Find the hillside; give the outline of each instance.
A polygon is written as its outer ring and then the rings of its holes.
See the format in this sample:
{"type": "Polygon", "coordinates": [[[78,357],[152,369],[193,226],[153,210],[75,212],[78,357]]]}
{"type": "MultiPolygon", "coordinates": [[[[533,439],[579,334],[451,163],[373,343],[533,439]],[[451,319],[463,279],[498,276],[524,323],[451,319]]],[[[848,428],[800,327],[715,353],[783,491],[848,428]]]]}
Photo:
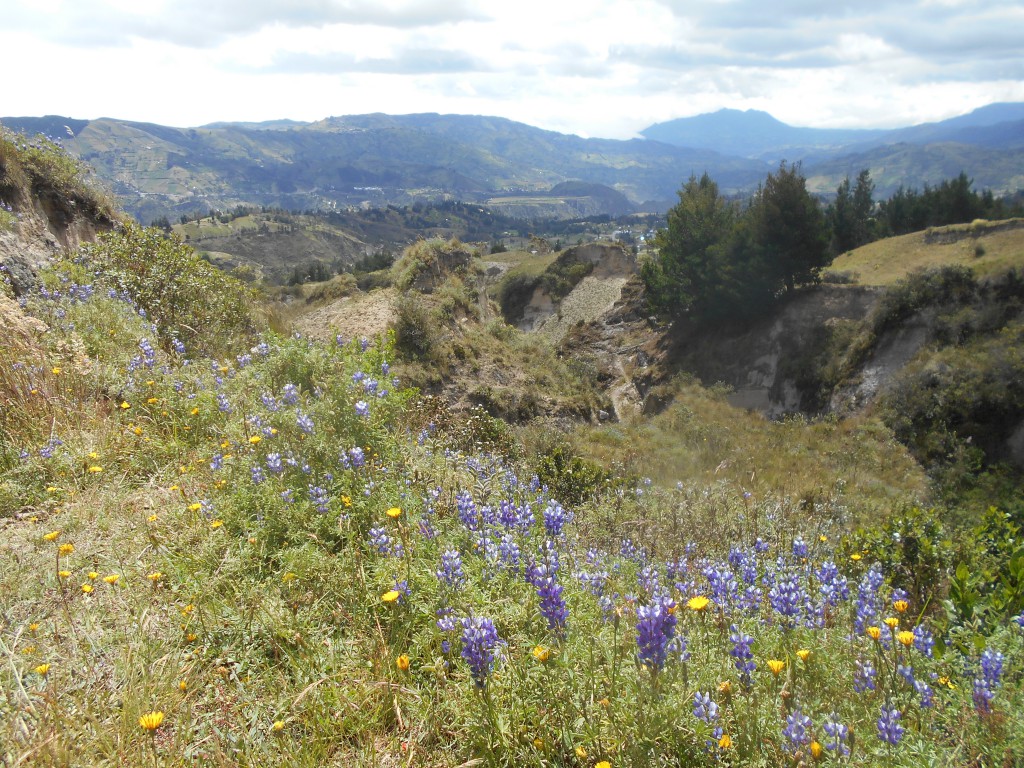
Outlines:
{"type": "MultiPolygon", "coordinates": [[[[0,272],[0,546],[8,566],[0,570],[0,763],[47,767],[151,765],[268,766],[532,766],[698,768],[836,763],[877,767],[1011,765],[1024,750],[1024,601],[1019,504],[976,513],[932,491],[916,458],[935,441],[908,448],[872,413],[775,422],[729,405],[722,387],[706,388],[668,368],[679,333],[645,317],[639,280],[626,280],[612,309],[572,300],[579,321],[561,344],[501,323],[486,291],[502,272],[538,277],[552,307],[629,268],[628,250],[591,244],[552,254],[521,252],[490,263],[456,240],[421,241],[406,249],[385,277],[393,285],[337,300],[324,285],[299,287],[313,301],[291,318],[163,232],[125,223],[46,260],[14,301],[9,275],[0,272]],[[610,354],[663,410],[616,421],[599,415],[610,354]],[[393,305],[390,333],[351,322],[393,305]],[[324,328],[327,306],[350,324],[324,328]],[[408,386],[417,376],[434,396],[408,386]]],[[[947,387],[893,404],[913,438],[916,415],[990,396],[985,361],[1006,362],[1009,402],[1024,402],[1019,386],[1021,281],[982,283],[954,268],[883,294],[886,312],[871,317],[879,335],[944,307],[951,356],[923,366],[947,387]]],[[[47,145],[48,166],[13,212],[37,208],[67,157],[47,145]]],[[[4,168],[31,166],[31,148],[11,145],[4,168]]],[[[109,214],[97,207],[80,224],[103,231],[109,214]]]]}
{"type": "MultiPolygon", "coordinates": [[[[611,188],[635,202],[672,199],[681,178],[710,169],[727,189],[751,188],[767,169],[759,162],[650,142],[588,139],[554,133],[504,119],[450,115],[365,115],[330,118],[308,125],[252,128],[233,124],[183,129],[108,119],[77,121],[61,117],[0,119],[8,128],[61,136],[70,152],[93,166],[129,212],[142,222],[212,208],[226,210],[242,203],[301,210],[365,204],[412,204],[417,201],[455,199],[470,201],[546,193],[561,182],[578,180],[611,188]]],[[[597,197],[587,209],[611,214],[597,197]]],[[[579,215],[577,206],[562,215],[579,215]]]]}

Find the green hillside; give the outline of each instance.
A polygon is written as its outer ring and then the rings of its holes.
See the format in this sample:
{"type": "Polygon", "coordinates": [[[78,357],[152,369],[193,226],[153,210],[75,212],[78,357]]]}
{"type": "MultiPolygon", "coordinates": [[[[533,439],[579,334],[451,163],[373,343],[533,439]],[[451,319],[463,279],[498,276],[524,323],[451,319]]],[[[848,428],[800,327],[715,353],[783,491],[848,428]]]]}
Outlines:
{"type": "Polygon", "coordinates": [[[542,414],[516,425],[411,389],[402,370],[450,372],[461,381],[496,377],[581,399],[601,388],[591,365],[481,314],[474,258],[457,242],[427,241],[408,248],[391,273],[403,301],[391,331],[360,338],[295,333],[252,289],[206,263],[181,240],[128,224],[50,262],[16,301],[7,271],[0,271],[0,549],[0,759],[4,765],[63,766],[612,766],[1011,765],[1024,750],[1024,565],[1018,508],[965,519],[953,507],[932,507],[921,469],[876,417],[771,423],[726,405],[722,392],[681,377],[671,384],[675,400],[659,416],[581,425],[582,409],[554,420],[542,414]]]}

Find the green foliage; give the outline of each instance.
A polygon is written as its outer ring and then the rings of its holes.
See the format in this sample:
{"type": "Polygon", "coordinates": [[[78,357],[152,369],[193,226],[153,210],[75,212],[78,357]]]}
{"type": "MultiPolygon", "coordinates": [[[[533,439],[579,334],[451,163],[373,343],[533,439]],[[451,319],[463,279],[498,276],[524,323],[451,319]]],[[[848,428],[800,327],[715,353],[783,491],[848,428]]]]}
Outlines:
{"type": "Polygon", "coordinates": [[[412,287],[419,276],[429,271],[440,281],[449,273],[465,266],[469,255],[460,241],[456,240],[429,239],[431,240],[420,240],[407,248],[391,268],[393,284],[399,289],[404,291],[412,287]]]}
{"type": "Polygon", "coordinates": [[[396,318],[393,325],[396,351],[405,359],[420,361],[436,360],[443,344],[442,338],[441,321],[423,298],[412,292],[408,292],[399,297],[395,304],[396,318]]]}
{"type": "Polygon", "coordinates": [[[798,164],[787,167],[783,162],[778,171],[769,175],[755,197],[748,214],[753,223],[753,237],[767,271],[766,279],[772,287],[780,286],[791,292],[798,285],[817,282],[820,270],[831,262],[825,218],[817,202],[806,189],[806,181],[798,164]]]}
{"type": "Polygon", "coordinates": [[[873,199],[874,184],[871,180],[869,169],[864,169],[858,175],[855,187],[851,193],[850,180],[847,176],[837,189],[836,197],[827,214],[832,233],[832,253],[836,255],[860,246],[875,239],[873,213],[874,204],[873,199]]]}
{"type": "Polygon", "coordinates": [[[38,196],[43,197],[69,218],[83,213],[111,223],[116,217],[113,205],[107,196],[87,179],[88,169],[53,140],[42,136],[28,138],[0,127],[0,200],[12,205],[21,203],[23,195],[29,191],[38,196]]]}
{"type": "Polygon", "coordinates": [[[895,587],[905,590],[910,594],[912,603],[921,610],[936,609],[952,562],[954,550],[952,541],[947,534],[937,510],[931,509],[910,508],[898,511],[890,518],[875,526],[858,529],[843,541],[843,549],[849,554],[858,554],[861,562],[879,562],[895,587]]]}
{"type": "Polygon", "coordinates": [[[612,478],[610,473],[598,465],[579,456],[563,445],[557,445],[539,455],[534,464],[534,470],[541,484],[548,487],[553,497],[573,505],[579,505],[596,498],[607,490],[608,485],[612,478]]]}
{"type": "Polygon", "coordinates": [[[540,276],[518,273],[510,273],[505,276],[500,283],[497,290],[497,296],[504,320],[514,326],[522,320],[526,307],[529,303],[540,280],[540,276]]]}
{"type": "Polygon", "coordinates": [[[799,167],[782,164],[777,172],[769,175],[749,206],[741,215],[719,194],[718,187],[706,173],[699,181],[693,176],[679,193],[680,201],[668,214],[668,228],[659,232],[656,242],[657,256],[642,265],[641,271],[653,309],[674,318],[689,316],[703,322],[754,315],[762,311],[782,294],[793,290],[798,285],[817,281],[820,270],[829,263],[825,218],[816,201],[809,194],[799,167]]]}
{"type": "Polygon", "coordinates": [[[201,259],[190,247],[158,230],[127,224],[120,230],[101,235],[97,243],[86,246],[79,257],[119,292],[125,292],[158,327],[165,343],[177,337],[191,349],[202,349],[215,353],[225,353],[249,342],[256,326],[254,311],[255,294],[251,289],[201,259]]]}
{"type": "Polygon", "coordinates": [[[652,306],[658,311],[675,318],[691,313],[701,316],[716,314],[721,310],[727,270],[724,245],[735,227],[737,216],[735,208],[720,195],[717,184],[705,173],[698,181],[693,175],[679,192],[679,203],[668,212],[667,229],[659,231],[655,243],[658,253],[657,258],[644,262],[641,270],[652,306]]]}

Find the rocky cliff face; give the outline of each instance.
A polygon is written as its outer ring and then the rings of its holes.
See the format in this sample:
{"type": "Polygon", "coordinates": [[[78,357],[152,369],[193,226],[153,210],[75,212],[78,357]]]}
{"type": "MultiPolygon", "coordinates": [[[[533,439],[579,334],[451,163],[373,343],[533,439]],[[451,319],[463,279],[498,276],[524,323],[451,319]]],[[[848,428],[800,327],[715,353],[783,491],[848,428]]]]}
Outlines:
{"type": "Polygon", "coordinates": [[[49,193],[20,189],[7,203],[12,206],[16,222],[7,230],[0,228],[0,262],[9,276],[16,295],[24,293],[34,282],[37,271],[46,262],[63,251],[77,249],[81,244],[93,241],[100,232],[106,231],[114,226],[114,221],[106,216],[78,209],[74,199],[58,197],[49,193]]]}

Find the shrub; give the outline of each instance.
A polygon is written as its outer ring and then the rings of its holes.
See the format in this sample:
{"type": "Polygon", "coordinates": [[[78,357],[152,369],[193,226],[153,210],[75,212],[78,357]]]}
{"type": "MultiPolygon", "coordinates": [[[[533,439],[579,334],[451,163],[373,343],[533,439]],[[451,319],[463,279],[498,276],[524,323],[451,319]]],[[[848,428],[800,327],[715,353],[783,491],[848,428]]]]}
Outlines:
{"type": "Polygon", "coordinates": [[[160,230],[127,224],[120,230],[101,235],[98,242],[84,247],[79,259],[113,286],[115,292],[127,294],[152,322],[156,323],[165,345],[175,337],[191,348],[212,353],[226,352],[250,341],[257,324],[254,316],[255,292],[242,283],[201,259],[194,250],[175,237],[168,237],[160,230]]]}

